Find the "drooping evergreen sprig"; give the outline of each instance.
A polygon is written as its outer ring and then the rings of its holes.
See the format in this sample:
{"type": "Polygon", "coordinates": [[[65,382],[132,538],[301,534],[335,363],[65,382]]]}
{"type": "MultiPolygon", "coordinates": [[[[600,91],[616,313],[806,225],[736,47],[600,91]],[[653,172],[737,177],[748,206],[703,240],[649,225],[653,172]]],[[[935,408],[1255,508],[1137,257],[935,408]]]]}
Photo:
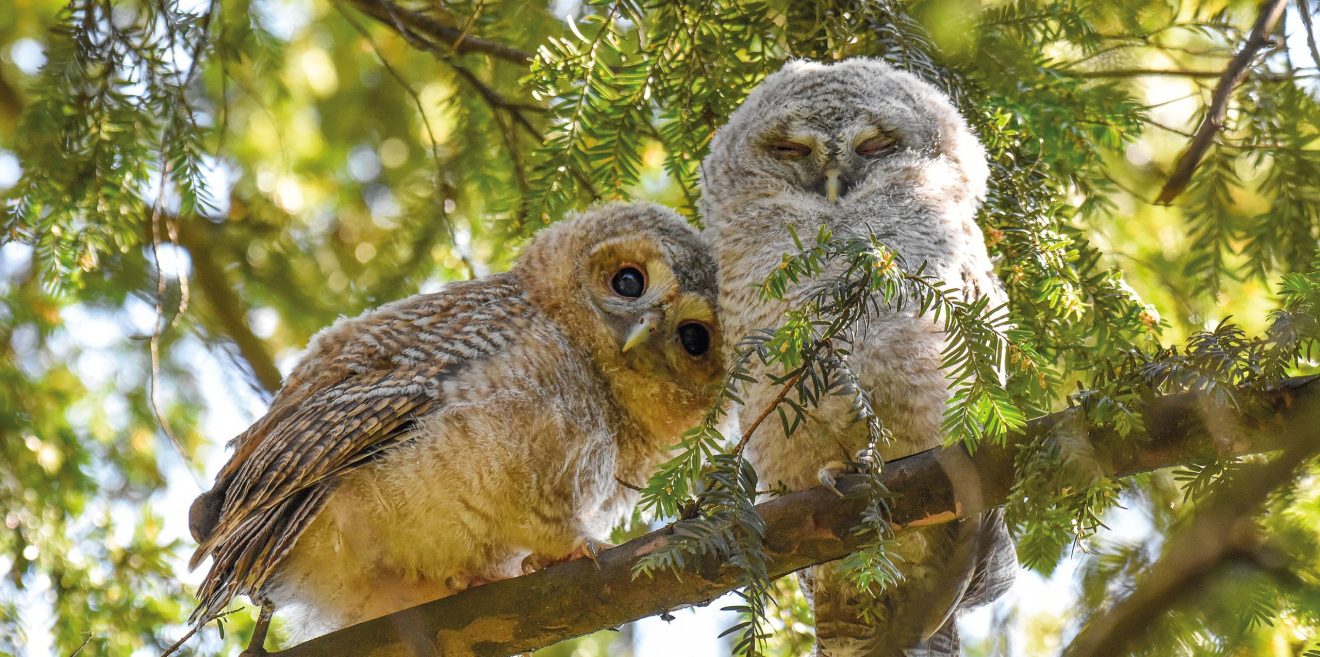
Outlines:
{"type": "Polygon", "coordinates": [[[96,269],[103,254],[120,252],[144,242],[143,220],[159,195],[152,188],[167,187],[173,213],[213,212],[214,208],[204,177],[205,134],[196,118],[198,109],[189,92],[207,48],[213,5],[190,11],[171,0],[111,5],[97,0],[74,0],[62,11],[51,38],[47,62],[33,90],[34,100],[25,113],[19,150],[26,167],[17,186],[6,195],[4,231],[34,244],[47,284],[60,291],[78,284],[82,273],[96,269]],[[47,152],[53,142],[59,144],[59,158],[47,152]]]}

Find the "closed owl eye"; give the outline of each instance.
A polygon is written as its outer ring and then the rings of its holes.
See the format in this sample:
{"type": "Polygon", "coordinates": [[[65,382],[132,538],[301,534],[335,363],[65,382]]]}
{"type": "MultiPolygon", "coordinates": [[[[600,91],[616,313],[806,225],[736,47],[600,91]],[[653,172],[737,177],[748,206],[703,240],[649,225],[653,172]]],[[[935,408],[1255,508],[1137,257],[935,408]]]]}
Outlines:
{"type": "Polygon", "coordinates": [[[863,141],[856,146],[855,150],[860,156],[869,157],[880,155],[890,151],[897,145],[897,139],[884,133],[871,137],[863,141]]]}
{"type": "Polygon", "coordinates": [[[770,154],[775,158],[788,160],[795,159],[800,159],[811,154],[812,148],[806,144],[785,140],[778,140],[768,144],[767,148],[770,154]]]}

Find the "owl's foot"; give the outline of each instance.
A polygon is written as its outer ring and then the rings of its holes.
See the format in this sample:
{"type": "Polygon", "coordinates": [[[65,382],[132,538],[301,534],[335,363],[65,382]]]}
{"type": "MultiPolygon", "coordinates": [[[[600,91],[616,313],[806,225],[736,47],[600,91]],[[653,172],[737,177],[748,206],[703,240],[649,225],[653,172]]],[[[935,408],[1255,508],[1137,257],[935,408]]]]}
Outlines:
{"type": "Polygon", "coordinates": [[[461,571],[445,578],[445,587],[452,593],[458,593],[471,588],[475,588],[491,582],[492,580],[476,576],[466,571],[461,571]]]}
{"type": "Polygon", "coordinates": [[[579,539],[575,547],[567,555],[555,556],[532,553],[522,560],[522,568],[525,575],[550,566],[585,557],[595,562],[598,557],[599,553],[615,546],[606,542],[584,537],[579,539]]]}
{"type": "Polygon", "coordinates": [[[841,461],[831,461],[819,469],[817,474],[820,484],[840,497],[844,497],[843,493],[839,491],[836,485],[838,476],[850,473],[855,472],[855,469],[850,467],[841,461]]]}
{"type": "Polygon", "coordinates": [[[840,461],[832,461],[826,464],[818,470],[818,479],[821,485],[841,497],[846,497],[837,487],[837,477],[846,474],[859,474],[872,465],[873,457],[868,449],[864,448],[857,453],[854,461],[847,463],[840,461]]]}

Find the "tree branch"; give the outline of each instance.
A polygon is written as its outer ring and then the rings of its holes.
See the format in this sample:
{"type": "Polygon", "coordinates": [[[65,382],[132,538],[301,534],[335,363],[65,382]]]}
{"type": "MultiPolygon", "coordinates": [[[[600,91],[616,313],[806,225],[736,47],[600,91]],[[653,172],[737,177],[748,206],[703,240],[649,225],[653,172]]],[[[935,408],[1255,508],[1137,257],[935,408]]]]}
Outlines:
{"type": "Polygon", "coordinates": [[[7,132],[13,129],[17,124],[24,108],[24,102],[21,94],[17,87],[6,78],[3,69],[0,69],[0,130],[7,132]]]}
{"type": "Polygon", "coordinates": [[[1203,120],[1188,146],[1180,156],[1169,179],[1163,187],[1157,199],[1157,203],[1169,204],[1186,188],[1194,172],[1222,126],[1232,92],[1245,76],[1250,65],[1260,50],[1270,43],[1269,35],[1274,29],[1283,14],[1288,0],[1267,0],[1263,5],[1246,41],[1231,61],[1219,80],[1203,120]]]}
{"type": "MultiPolygon", "coordinates": [[[[641,557],[668,544],[673,530],[667,527],[602,553],[597,561],[576,560],[526,576],[490,584],[329,634],[277,653],[271,657],[318,657],[348,654],[367,656],[442,654],[446,657],[502,657],[686,606],[703,604],[738,586],[739,572],[713,558],[695,563],[679,577],[667,572],[634,581],[633,567],[641,557]]],[[[1265,395],[1264,411],[1242,414],[1194,393],[1156,398],[1144,412],[1149,441],[1119,437],[1106,428],[1089,429],[1097,461],[1117,477],[1174,465],[1207,454],[1231,455],[1275,449],[1284,435],[1313,436],[1320,407],[1320,383],[1310,378],[1288,380],[1278,389],[1265,395]]],[[[777,577],[849,554],[866,539],[853,533],[866,503],[863,476],[846,476],[838,482],[841,491],[854,493],[842,500],[821,486],[774,499],[756,507],[766,524],[765,546],[770,558],[769,576],[777,577]]],[[[957,498],[941,463],[967,458],[961,447],[927,451],[884,465],[884,484],[896,494],[890,515],[896,531],[948,521],[980,511],[978,497],[990,505],[1004,503],[1013,481],[1015,448],[985,445],[971,459],[980,478],[980,490],[957,498]]],[[[1076,426],[1080,411],[1072,409],[1032,420],[1025,436],[1050,436],[1058,426],[1076,426]]]]}
{"type": "Polygon", "coordinates": [[[235,342],[243,359],[248,363],[257,381],[267,393],[274,394],[281,387],[282,377],[263,340],[252,331],[247,322],[246,313],[241,311],[245,306],[231,286],[223,270],[213,257],[206,244],[206,237],[200,234],[201,228],[195,225],[195,221],[179,220],[179,242],[190,254],[195,282],[202,296],[210,307],[226,336],[235,342]]]}
{"type": "MultiPolygon", "coordinates": [[[[1064,652],[1064,657],[1103,657],[1122,654],[1173,606],[1189,598],[1236,557],[1252,557],[1260,549],[1260,537],[1253,518],[1272,491],[1293,477],[1300,466],[1320,449],[1320,441],[1303,431],[1293,431],[1283,443],[1283,453],[1270,461],[1239,473],[1226,485],[1203,502],[1189,523],[1166,543],[1161,558],[1149,568],[1127,597],[1089,620],[1064,652]]],[[[1301,411],[1305,418],[1294,422],[1294,428],[1315,426],[1320,419],[1320,409],[1313,405],[1301,411]]]]}
{"type": "Polygon", "coordinates": [[[361,11],[395,31],[402,25],[413,31],[449,45],[455,53],[480,52],[524,66],[530,65],[533,57],[531,53],[508,45],[473,35],[457,28],[445,25],[425,14],[401,7],[388,0],[348,0],[361,11]]]}
{"type": "Polygon", "coordinates": [[[1320,66],[1320,46],[1317,46],[1313,22],[1307,0],[1297,0],[1297,7],[1306,35],[1307,42],[1314,66],[1320,66]]]}
{"type": "Polygon", "coordinates": [[[1054,71],[1070,77],[1081,78],[1119,78],[1149,76],[1172,77],[1215,78],[1223,75],[1223,71],[1170,69],[1140,69],[1127,68],[1119,69],[1078,70],[1058,69],[1054,71]]]}

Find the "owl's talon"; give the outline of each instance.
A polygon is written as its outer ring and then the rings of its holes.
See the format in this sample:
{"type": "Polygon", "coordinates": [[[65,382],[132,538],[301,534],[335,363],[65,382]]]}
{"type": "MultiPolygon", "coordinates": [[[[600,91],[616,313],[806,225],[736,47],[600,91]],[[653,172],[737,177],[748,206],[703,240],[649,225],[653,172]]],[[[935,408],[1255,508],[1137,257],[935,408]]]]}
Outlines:
{"type": "Polygon", "coordinates": [[[555,563],[553,559],[544,555],[533,553],[524,558],[521,563],[521,570],[524,575],[528,575],[533,573],[555,563]]]}
{"type": "Polygon", "coordinates": [[[842,474],[849,472],[850,470],[842,461],[831,461],[821,468],[817,473],[820,484],[840,497],[845,497],[843,493],[839,491],[836,485],[837,477],[842,474]]]}
{"type": "Polygon", "coordinates": [[[530,574],[547,567],[573,560],[583,558],[590,559],[594,564],[597,560],[600,552],[615,547],[613,544],[584,537],[580,539],[576,546],[568,554],[557,557],[533,553],[524,558],[521,565],[524,574],[530,574]]]}
{"type": "Polygon", "coordinates": [[[469,589],[474,588],[490,583],[491,580],[475,576],[465,571],[461,571],[446,578],[444,584],[447,589],[453,593],[458,593],[469,589]]]}

